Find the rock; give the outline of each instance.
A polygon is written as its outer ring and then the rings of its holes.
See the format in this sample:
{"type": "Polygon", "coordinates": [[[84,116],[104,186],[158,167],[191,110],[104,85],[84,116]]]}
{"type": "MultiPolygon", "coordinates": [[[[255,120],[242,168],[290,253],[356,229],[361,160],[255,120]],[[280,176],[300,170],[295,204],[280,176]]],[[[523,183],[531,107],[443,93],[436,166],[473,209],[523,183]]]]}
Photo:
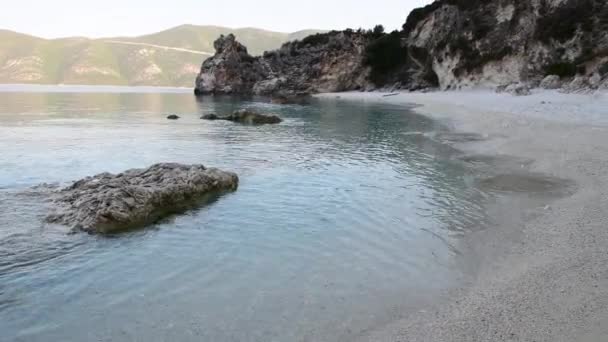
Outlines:
{"type": "Polygon", "coordinates": [[[506,91],[506,88],[510,85],[508,84],[503,84],[498,86],[497,86],[495,90],[496,93],[502,93],[506,91]]]}
{"type": "Polygon", "coordinates": [[[247,48],[238,42],[233,34],[225,35],[221,35],[214,43],[216,53],[213,57],[208,59],[203,63],[201,72],[196,79],[195,90],[195,94],[199,95],[210,94],[230,94],[234,93],[245,94],[251,93],[251,88],[267,74],[267,70],[264,69],[262,64],[258,62],[258,59],[248,54],[247,48]]]}
{"type": "Polygon", "coordinates": [[[208,196],[215,195],[225,191],[235,191],[238,186],[238,178],[236,174],[198,165],[187,165],[166,163],[154,165],[146,169],[132,169],[116,175],[108,173],[104,173],[91,177],[84,178],[57,192],[54,201],[55,211],[46,218],[48,222],[61,224],[90,233],[113,233],[145,226],[172,214],[182,212],[198,204],[208,196]]]}
{"type": "Polygon", "coordinates": [[[575,77],[572,81],[568,83],[563,85],[562,90],[562,92],[567,93],[586,93],[590,91],[591,90],[591,86],[587,77],[581,76],[580,75],[575,77]]]}
{"type": "Polygon", "coordinates": [[[540,88],[545,89],[559,89],[562,85],[562,83],[560,77],[556,75],[548,75],[542,80],[540,84],[540,88]]]}
{"type": "Polygon", "coordinates": [[[270,102],[274,104],[288,104],[291,102],[285,97],[279,96],[277,97],[273,97],[270,102]]]}
{"type": "Polygon", "coordinates": [[[208,120],[216,120],[221,119],[215,114],[208,114],[203,116],[202,115],[201,119],[208,120]]]}
{"type": "Polygon", "coordinates": [[[521,83],[517,83],[515,84],[511,84],[504,88],[504,92],[510,93],[511,94],[515,96],[524,96],[531,95],[531,91],[529,86],[526,84],[521,83]]]}
{"type": "Polygon", "coordinates": [[[301,105],[309,103],[310,99],[310,96],[304,95],[279,95],[277,96],[276,96],[271,99],[271,103],[276,104],[299,104],[301,105]]]}
{"type": "Polygon", "coordinates": [[[598,89],[600,86],[602,82],[602,78],[599,73],[595,73],[590,77],[588,81],[591,88],[594,89],[598,89]]]}
{"type": "Polygon", "coordinates": [[[173,120],[178,120],[180,117],[177,115],[170,115],[166,117],[168,118],[166,119],[173,120]]]}
{"type": "Polygon", "coordinates": [[[261,114],[245,109],[241,109],[243,110],[236,111],[232,114],[225,116],[220,116],[213,114],[209,114],[202,117],[202,119],[209,120],[223,120],[247,124],[259,125],[264,124],[276,124],[282,122],[282,119],[275,115],[269,115],[261,114]]]}
{"type": "Polygon", "coordinates": [[[229,121],[231,121],[249,124],[276,124],[282,122],[282,119],[275,115],[267,115],[256,113],[245,109],[234,112],[231,116],[227,117],[229,121]]]}
{"type": "Polygon", "coordinates": [[[284,44],[280,49],[266,53],[262,56],[254,57],[248,54],[246,48],[236,40],[233,35],[222,36],[215,42],[216,54],[204,62],[195,84],[196,94],[250,94],[265,95],[288,94],[299,95],[323,92],[331,92],[362,89],[368,84],[367,78],[368,70],[363,64],[363,51],[369,37],[362,32],[346,31],[333,31],[328,33],[311,36],[299,41],[295,41],[284,44]]]}

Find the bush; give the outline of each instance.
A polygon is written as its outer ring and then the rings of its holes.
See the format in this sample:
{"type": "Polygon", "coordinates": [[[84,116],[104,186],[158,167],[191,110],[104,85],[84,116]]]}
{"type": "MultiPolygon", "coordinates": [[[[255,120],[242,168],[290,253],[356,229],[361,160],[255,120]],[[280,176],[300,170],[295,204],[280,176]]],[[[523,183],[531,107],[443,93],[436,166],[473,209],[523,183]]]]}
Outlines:
{"type": "Polygon", "coordinates": [[[536,34],[541,41],[548,42],[552,39],[563,43],[571,39],[575,34],[579,28],[584,32],[591,32],[594,26],[593,19],[595,11],[595,4],[594,0],[569,0],[560,6],[553,10],[549,11],[549,6],[546,1],[542,1],[540,17],[537,23],[536,34]]]}
{"type": "Polygon", "coordinates": [[[421,21],[426,18],[429,14],[433,12],[442,6],[446,1],[434,1],[434,2],[424,7],[414,9],[410,13],[407,18],[405,23],[402,28],[405,34],[409,34],[418,24],[421,21]]]}
{"type": "Polygon", "coordinates": [[[608,62],[605,62],[600,66],[598,70],[601,76],[604,76],[608,74],[608,62]]]}
{"type": "Polygon", "coordinates": [[[302,41],[297,42],[297,47],[300,48],[306,46],[316,46],[323,45],[328,43],[330,39],[330,35],[335,34],[335,32],[331,31],[333,32],[325,33],[321,33],[308,36],[301,40],[302,41]]]}
{"type": "Polygon", "coordinates": [[[386,78],[387,74],[407,62],[407,48],[401,44],[401,35],[396,30],[375,40],[368,44],[364,52],[364,65],[371,67],[370,80],[376,84],[382,84],[386,78]]]}
{"type": "Polygon", "coordinates": [[[376,36],[380,37],[381,36],[385,33],[385,29],[383,25],[376,25],[373,30],[373,35],[376,36]]]}
{"type": "Polygon", "coordinates": [[[424,7],[414,9],[408,16],[405,24],[402,26],[404,33],[408,34],[424,19],[443,5],[453,5],[457,7],[461,10],[469,11],[478,9],[491,1],[489,0],[437,0],[424,7]]]}
{"type": "Polygon", "coordinates": [[[561,78],[570,77],[576,76],[578,67],[573,63],[569,62],[562,62],[558,63],[551,64],[545,67],[545,75],[556,75],[561,78]]]}

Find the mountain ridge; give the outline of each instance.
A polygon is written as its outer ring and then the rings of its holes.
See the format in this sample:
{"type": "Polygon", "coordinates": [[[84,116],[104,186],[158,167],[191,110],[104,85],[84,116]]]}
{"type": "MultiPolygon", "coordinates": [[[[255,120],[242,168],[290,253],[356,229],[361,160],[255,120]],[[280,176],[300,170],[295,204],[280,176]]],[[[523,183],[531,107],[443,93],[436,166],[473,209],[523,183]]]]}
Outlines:
{"type": "Polygon", "coordinates": [[[92,38],[76,36],[48,39],[6,29],[0,29],[0,83],[120,85],[167,86],[192,87],[192,81],[198,72],[202,60],[213,54],[213,42],[218,35],[233,33],[248,43],[253,54],[260,54],[264,51],[277,48],[289,40],[300,39],[311,33],[323,32],[319,30],[304,30],[291,33],[278,32],[255,28],[230,28],[221,26],[184,24],[166,30],[138,36],[92,38]]]}

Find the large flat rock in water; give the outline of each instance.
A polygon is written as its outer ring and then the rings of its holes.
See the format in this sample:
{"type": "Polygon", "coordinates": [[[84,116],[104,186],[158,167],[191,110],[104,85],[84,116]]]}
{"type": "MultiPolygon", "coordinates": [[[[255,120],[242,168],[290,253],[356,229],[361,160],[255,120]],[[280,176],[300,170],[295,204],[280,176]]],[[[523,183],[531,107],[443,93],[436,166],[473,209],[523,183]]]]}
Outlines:
{"type": "Polygon", "coordinates": [[[70,186],[59,191],[54,201],[55,211],[46,218],[48,222],[66,225],[78,230],[94,233],[112,233],[145,226],[170,215],[181,212],[201,203],[209,195],[215,195],[223,192],[236,190],[238,186],[238,176],[234,173],[212,168],[207,168],[202,165],[187,165],[166,163],[154,165],[146,169],[132,169],[119,174],[104,173],[77,181],[70,186]]]}

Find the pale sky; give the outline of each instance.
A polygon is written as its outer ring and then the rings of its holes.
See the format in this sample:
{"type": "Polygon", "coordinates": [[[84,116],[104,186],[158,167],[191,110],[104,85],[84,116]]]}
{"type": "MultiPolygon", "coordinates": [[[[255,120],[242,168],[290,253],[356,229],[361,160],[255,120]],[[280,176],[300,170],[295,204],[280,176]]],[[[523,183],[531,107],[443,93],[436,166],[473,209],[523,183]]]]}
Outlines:
{"type": "Polygon", "coordinates": [[[51,38],[70,36],[105,37],[112,36],[130,36],[151,33],[182,24],[213,25],[232,27],[254,27],[283,32],[291,32],[308,28],[325,29],[370,28],[377,24],[382,24],[390,30],[400,28],[411,10],[431,2],[431,0],[301,0],[297,1],[261,0],[118,0],[4,0],[0,14],[0,28],[51,38]]]}

